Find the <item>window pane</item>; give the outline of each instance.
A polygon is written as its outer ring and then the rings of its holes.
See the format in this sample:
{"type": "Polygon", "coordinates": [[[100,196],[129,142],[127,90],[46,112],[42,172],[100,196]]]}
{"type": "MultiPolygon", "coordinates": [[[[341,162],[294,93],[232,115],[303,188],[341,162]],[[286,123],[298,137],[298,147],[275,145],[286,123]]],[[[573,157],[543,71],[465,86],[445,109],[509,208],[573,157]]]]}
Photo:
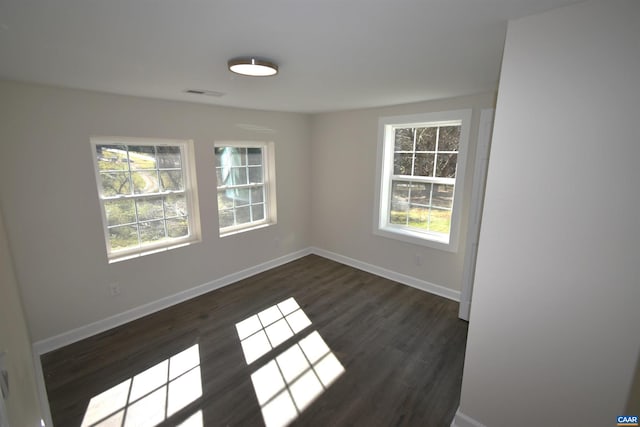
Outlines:
{"type": "Polygon", "coordinates": [[[155,146],[149,146],[143,145],[141,146],[129,146],[129,157],[130,165],[132,170],[156,169],[156,163],[155,146]]]}
{"type": "Polygon", "coordinates": [[[188,236],[189,232],[188,226],[188,222],[186,217],[179,218],[169,219],[166,222],[167,229],[167,233],[168,237],[175,238],[188,236]]]}
{"type": "Polygon", "coordinates": [[[392,181],[391,207],[391,211],[401,212],[405,212],[408,210],[409,196],[409,191],[410,183],[402,181],[392,181]]]}
{"type": "Polygon", "coordinates": [[[409,226],[417,228],[425,229],[428,227],[429,215],[429,207],[415,206],[411,204],[409,214],[409,226]]]}
{"type": "Polygon", "coordinates": [[[392,187],[390,221],[393,224],[399,224],[406,225],[407,220],[409,201],[409,195],[410,183],[405,181],[392,181],[392,187]]]}
{"type": "Polygon", "coordinates": [[[218,187],[225,186],[229,186],[234,185],[232,178],[233,178],[232,172],[231,168],[222,167],[224,168],[219,168],[217,171],[217,178],[218,180],[217,185],[218,187]]]}
{"type": "Polygon", "coordinates": [[[246,148],[232,147],[225,147],[224,155],[222,157],[222,166],[242,166],[246,165],[246,148]]]}
{"type": "Polygon", "coordinates": [[[219,213],[219,224],[220,228],[228,227],[234,225],[234,219],[233,210],[220,210],[219,213]]]}
{"type": "Polygon", "coordinates": [[[252,205],[251,209],[252,209],[253,222],[254,221],[259,221],[264,219],[264,205],[262,204],[258,204],[256,205],[252,205]]]}
{"type": "Polygon", "coordinates": [[[408,205],[406,205],[404,210],[392,210],[390,213],[390,223],[393,224],[402,225],[406,225],[408,218],[408,205]]]}
{"type": "Polygon", "coordinates": [[[254,203],[259,203],[264,201],[264,189],[263,185],[258,187],[254,188],[251,189],[251,202],[254,203]]]}
{"type": "Polygon", "coordinates": [[[163,219],[158,221],[144,222],[139,223],[140,240],[142,244],[155,242],[161,240],[165,238],[165,232],[164,223],[163,219]]]}
{"type": "Polygon", "coordinates": [[[410,128],[400,128],[395,130],[395,138],[394,151],[413,151],[414,129],[410,128]]]}
{"type": "Polygon", "coordinates": [[[127,200],[117,200],[105,201],[104,203],[108,226],[127,224],[136,222],[135,209],[135,205],[134,200],[129,199],[127,200]]]}
{"type": "Polygon", "coordinates": [[[247,172],[245,167],[238,167],[232,169],[232,185],[243,185],[248,183],[247,180],[247,172]]]}
{"type": "Polygon", "coordinates": [[[259,166],[249,167],[249,183],[262,183],[263,181],[263,176],[262,167],[259,166]]]}
{"type": "Polygon", "coordinates": [[[416,129],[416,151],[435,151],[436,145],[437,127],[427,127],[425,128],[420,128],[416,129]]]}
{"type": "Polygon", "coordinates": [[[434,160],[435,154],[427,153],[419,153],[416,154],[415,167],[413,175],[418,176],[433,176],[433,170],[434,160]]]}
{"type": "Polygon", "coordinates": [[[234,190],[221,190],[223,191],[218,191],[218,209],[228,209],[233,208],[233,200],[234,190]]]}
{"type": "Polygon", "coordinates": [[[101,180],[102,195],[107,197],[119,195],[126,195],[131,194],[131,188],[129,174],[128,172],[109,172],[100,174],[101,180]]]}
{"type": "Polygon", "coordinates": [[[136,200],[137,209],[138,213],[138,220],[143,221],[163,218],[163,201],[161,197],[156,197],[152,198],[148,198],[136,200]]]}
{"type": "Polygon", "coordinates": [[[250,202],[250,189],[246,188],[242,189],[235,189],[234,192],[235,206],[248,205],[250,202]]]}
{"type": "Polygon", "coordinates": [[[438,144],[438,151],[458,151],[459,149],[460,129],[462,128],[459,126],[450,126],[446,127],[440,127],[440,132],[438,144]]]}
{"type": "Polygon", "coordinates": [[[451,209],[452,208],[454,192],[454,185],[434,184],[433,189],[432,204],[434,207],[438,207],[451,209]]]}
{"type": "Polygon", "coordinates": [[[175,170],[173,171],[160,171],[160,178],[162,186],[162,191],[180,191],[184,189],[182,171],[180,170],[175,170]]]}
{"type": "Polygon", "coordinates": [[[130,225],[128,226],[121,226],[109,228],[109,238],[111,249],[114,250],[122,249],[138,245],[137,225],[130,225]]]}
{"type": "Polygon", "coordinates": [[[430,183],[412,183],[411,188],[410,198],[410,202],[412,205],[419,204],[427,206],[430,204],[430,200],[432,184],[430,183]]]}
{"type": "Polygon", "coordinates": [[[430,224],[429,230],[431,231],[449,234],[451,223],[451,211],[433,208],[431,211],[430,224]]]}
{"type": "Polygon", "coordinates": [[[217,187],[219,187],[225,185],[223,174],[223,169],[219,167],[217,167],[216,170],[216,175],[217,187]]]}
{"type": "Polygon", "coordinates": [[[223,164],[222,157],[225,150],[225,148],[223,147],[216,147],[214,148],[215,156],[215,166],[220,168],[223,164]]]}
{"type": "Polygon", "coordinates": [[[251,165],[262,165],[262,148],[249,148],[247,149],[248,155],[248,164],[251,165]]]}
{"type": "Polygon", "coordinates": [[[159,191],[159,186],[157,172],[158,171],[154,170],[149,171],[131,172],[134,188],[134,194],[143,194],[154,193],[159,191]]]}
{"type": "Polygon", "coordinates": [[[411,171],[412,165],[413,154],[402,154],[396,153],[394,156],[394,175],[411,175],[411,171]]]}
{"type": "Polygon", "coordinates": [[[437,162],[436,176],[439,177],[455,178],[456,173],[457,159],[458,154],[442,154],[438,153],[437,162]]]}
{"type": "Polygon", "coordinates": [[[165,197],[164,200],[165,217],[183,216],[187,215],[186,199],[184,194],[173,194],[165,197]]]}
{"type": "Polygon", "coordinates": [[[176,146],[158,146],[156,147],[158,163],[159,168],[181,168],[181,152],[180,147],[176,146]]]}
{"type": "Polygon", "coordinates": [[[236,208],[236,224],[242,224],[247,223],[251,221],[250,215],[250,206],[246,206],[242,207],[236,208]]]}
{"type": "Polygon", "coordinates": [[[98,161],[98,166],[99,170],[128,170],[128,164],[126,146],[120,145],[96,145],[96,157],[98,161]]]}

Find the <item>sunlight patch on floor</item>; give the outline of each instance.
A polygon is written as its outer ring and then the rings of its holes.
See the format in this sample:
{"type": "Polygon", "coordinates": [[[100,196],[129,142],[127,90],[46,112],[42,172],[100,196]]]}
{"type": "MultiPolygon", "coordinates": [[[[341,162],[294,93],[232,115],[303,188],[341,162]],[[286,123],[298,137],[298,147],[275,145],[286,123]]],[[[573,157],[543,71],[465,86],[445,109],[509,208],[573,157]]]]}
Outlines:
{"type": "MultiPolygon", "coordinates": [[[[346,370],[317,331],[314,331],[275,356],[251,375],[252,383],[267,427],[284,427],[294,420],[346,370]]],[[[236,328],[240,339],[246,362],[249,365],[311,325],[312,323],[297,303],[293,297],[266,309],[236,324],[236,328]]]]}
{"type": "Polygon", "coordinates": [[[204,427],[203,414],[201,409],[200,411],[199,411],[195,413],[183,422],[176,427],[204,427]]]}
{"type": "MultiPolygon", "coordinates": [[[[92,398],[85,413],[81,427],[154,427],[202,396],[202,383],[201,379],[199,345],[195,344],[183,351],[147,369],[92,398]]],[[[202,412],[197,412],[180,425],[184,427],[202,427],[202,412]]]]}
{"type": "Polygon", "coordinates": [[[236,324],[236,329],[240,340],[247,365],[249,365],[299,332],[310,326],[311,322],[293,297],[266,309],[236,324]]]}

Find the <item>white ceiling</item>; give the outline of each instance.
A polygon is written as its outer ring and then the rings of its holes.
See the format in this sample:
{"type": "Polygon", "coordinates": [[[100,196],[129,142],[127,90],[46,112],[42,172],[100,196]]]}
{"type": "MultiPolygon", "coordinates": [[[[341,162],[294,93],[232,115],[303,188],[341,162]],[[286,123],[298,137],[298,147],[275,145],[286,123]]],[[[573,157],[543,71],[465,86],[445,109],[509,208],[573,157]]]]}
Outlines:
{"type": "Polygon", "coordinates": [[[540,12],[572,3],[577,0],[0,0],[0,78],[131,95],[280,111],[316,112],[388,105],[456,96],[496,90],[507,20],[540,12]],[[225,65],[230,57],[254,55],[272,59],[280,65],[280,72],[276,77],[251,78],[232,75],[225,65]],[[226,93],[220,98],[185,94],[184,89],[203,89],[226,93]]]}

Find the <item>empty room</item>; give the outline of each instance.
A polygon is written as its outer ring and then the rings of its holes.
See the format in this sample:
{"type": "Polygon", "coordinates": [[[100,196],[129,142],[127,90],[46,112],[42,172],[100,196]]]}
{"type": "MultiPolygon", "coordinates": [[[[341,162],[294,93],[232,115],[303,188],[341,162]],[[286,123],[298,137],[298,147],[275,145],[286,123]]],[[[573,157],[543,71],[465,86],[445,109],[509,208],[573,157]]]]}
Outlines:
{"type": "Polygon", "coordinates": [[[326,1],[136,0],[0,0],[0,427],[417,426],[637,426],[640,409],[640,127],[640,2],[629,0],[326,1]]]}

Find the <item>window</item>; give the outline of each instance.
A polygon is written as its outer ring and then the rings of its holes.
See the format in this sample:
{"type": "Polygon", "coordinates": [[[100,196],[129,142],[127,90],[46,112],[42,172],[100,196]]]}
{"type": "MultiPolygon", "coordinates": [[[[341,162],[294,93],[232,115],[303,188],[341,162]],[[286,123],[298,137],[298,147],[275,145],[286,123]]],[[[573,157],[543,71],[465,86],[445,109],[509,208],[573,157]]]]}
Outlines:
{"type": "Polygon", "coordinates": [[[471,110],[464,110],[430,114],[380,118],[379,166],[378,216],[374,233],[381,235],[449,251],[456,251],[461,207],[461,197],[454,197],[462,192],[471,110]]]}
{"type": "Polygon", "coordinates": [[[158,250],[170,248],[199,239],[195,198],[195,178],[192,174],[192,145],[191,141],[150,140],[127,138],[92,138],[98,191],[102,210],[107,252],[110,261],[116,261],[158,250]]]}
{"type": "Polygon", "coordinates": [[[217,185],[217,192],[220,236],[223,236],[276,223],[275,195],[275,179],[273,161],[273,143],[217,143],[215,147],[215,158],[217,185]]]}

